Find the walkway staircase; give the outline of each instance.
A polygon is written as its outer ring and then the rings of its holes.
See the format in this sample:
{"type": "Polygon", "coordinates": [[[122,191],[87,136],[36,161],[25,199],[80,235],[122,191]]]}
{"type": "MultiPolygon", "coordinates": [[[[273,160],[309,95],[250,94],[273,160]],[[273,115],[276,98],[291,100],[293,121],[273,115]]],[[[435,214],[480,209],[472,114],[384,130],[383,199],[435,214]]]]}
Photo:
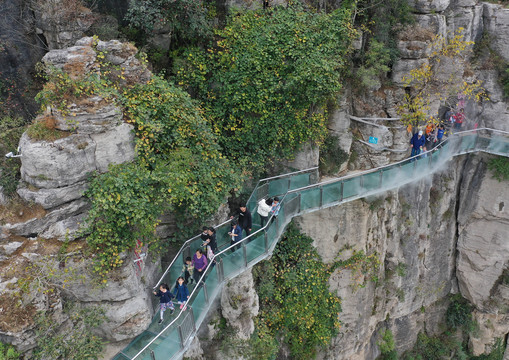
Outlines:
{"type": "MultiPolygon", "coordinates": [[[[171,317],[167,311],[164,324],[157,324],[160,315],[156,314],[149,328],[137,337],[123,350],[115,356],[113,360],[159,360],[180,359],[189,346],[212,304],[221,291],[223,284],[259,262],[270,256],[286,227],[293,217],[333,206],[400,187],[406,184],[420,180],[445,167],[448,161],[455,156],[469,153],[482,152],[509,157],[509,132],[484,128],[454,134],[432,150],[410,159],[382,167],[318,183],[318,172],[315,168],[260,180],[250,197],[247,205],[253,215],[253,224],[260,223],[256,210],[258,199],[282,195],[281,208],[278,216],[264,227],[253,232],[250,236],[243,239],[241,248],[232,253],[227,233],[230,229],[230,220],[217,226],[217,239],[220,251],[215,256],[216,266],[208,267],[202,279],[202,286],[192,288],[186,311],[178,311],[171,317]]],[[[201,247],[202,242],[199,235],[186,241],[155,287],[163,282],[174,284],[177,277],[180,276],[184,259],[201,247]]]]}

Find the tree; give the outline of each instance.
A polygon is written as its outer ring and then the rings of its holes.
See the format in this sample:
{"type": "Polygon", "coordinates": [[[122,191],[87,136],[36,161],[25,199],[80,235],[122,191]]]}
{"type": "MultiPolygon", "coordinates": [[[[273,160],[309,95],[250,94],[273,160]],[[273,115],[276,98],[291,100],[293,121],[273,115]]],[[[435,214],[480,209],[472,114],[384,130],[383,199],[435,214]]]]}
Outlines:
{"type": "Polygon", "coordinates": [[[419,67],[410,71],[409,75],[403,78],[404,86],[407,90],[404,99],[398,108],[398,112],[404,125],[416,127],[428,120],[432,102],[437,101],[447,104],[450,98],[460,95],[467,100],[473,100],[477,102],[488,98],[481,82],[473,78],[464,79],[461,63],[468,58],[472,50],[473,42],[463,40],[463,28],[460,28],[449,38],[438,35],[428,44],[430,55],[419,67]]]}

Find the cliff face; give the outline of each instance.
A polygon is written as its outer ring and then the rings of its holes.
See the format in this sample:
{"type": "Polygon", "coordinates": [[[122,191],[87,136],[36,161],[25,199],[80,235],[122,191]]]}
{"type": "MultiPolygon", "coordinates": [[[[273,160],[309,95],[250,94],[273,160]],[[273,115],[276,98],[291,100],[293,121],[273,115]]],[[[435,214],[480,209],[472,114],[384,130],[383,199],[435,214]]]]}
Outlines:
{"type": "Polygon", "coordinates": [[[371,359],[377,356],[376,336],[378,328],[389,327],[394,334],[398,351],[404,351],[412,348],[418,333],[425,330],[429,335],[439,333],[444,320],[448,294],[459,292],[477,306],[476,316],[482,331],[471,340],[475,354],[485,353],[498,337],[504,337],[509,331],[506,314],[507,304],[507,286],[500,283],[500,277],[508,262],[507,245],[504,234],[509,233],[508,213],[501,201],[507,198],[507,186],[492,179],[486,168],[486,156],[476,155],[451,161],[443,172],[427,179],[373,199],[361,200],[301,217],[296,220],[304,232],[315,240],[316,246],[325,261],[333,261],[336,257],[347,258],[356,250],[379,254],[382,265],[377,284],[367,281],[365,287],[354,290],[352,285],[356,280],[350,270],[339,270],[330,278],[330,285],[342,299],[342,311],[340,317],[344,324],[340,334],[322,355],[322,359],[371,359]]]}

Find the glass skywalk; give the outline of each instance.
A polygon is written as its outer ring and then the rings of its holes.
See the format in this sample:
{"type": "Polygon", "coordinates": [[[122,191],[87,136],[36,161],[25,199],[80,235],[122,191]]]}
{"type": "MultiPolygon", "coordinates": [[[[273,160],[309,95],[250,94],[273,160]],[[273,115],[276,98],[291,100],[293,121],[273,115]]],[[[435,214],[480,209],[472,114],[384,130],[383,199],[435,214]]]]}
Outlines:
{"type": "MultiPolygon", "coordinates": [[[[190,344],[214,300],[220,292],[223,284],[270,255],[287,225],[293,217],[379,193],[416,181],[444,168],[445,164],[454,156],[480,151],[509,157],[509,132],[482,128],[475,130],[457,133],[432,150],[417,156],[413,159],[408,159],[386,166],[323,182],[316,183],[318,177],[317,168],[297,172],[260,180],[249,198],[247,205],[253,215],[254,228],[252,234],[242,240],[241,248],[233,252],[227,234],[230,229],[230,221],[220,224],[216,229],[219,252],[215,255],[216,265],[208,267],[201,279],[201,286],[190,286],[191,295],[186,311],[178,311],[171,317],[165,314],[166,318],[163,324],[157,324],[159,317],[157,310],[150,327],[137,337],[123,350],[115,356],[113,360],[159,360],[180,359],[190,344]],[[260,220],[256,210],[258,199],[270,197],[281,196],[281,209],[278,216],[271,219],[265,227],[260,229],[260,220]]],[[[181,275],[182,266],[185,258],[192,255],[203,243],[198,235],[186,241],[155,287],[163,282],[174,284],[177,277],[181,275]]]]}

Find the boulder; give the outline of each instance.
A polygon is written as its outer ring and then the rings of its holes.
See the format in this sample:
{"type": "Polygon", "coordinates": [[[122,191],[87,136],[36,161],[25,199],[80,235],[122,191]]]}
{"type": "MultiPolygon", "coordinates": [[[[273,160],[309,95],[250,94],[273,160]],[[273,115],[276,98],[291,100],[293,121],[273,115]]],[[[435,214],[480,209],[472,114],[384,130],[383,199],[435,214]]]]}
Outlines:
{"type": "Polygon", "coordinates": [[[53,50],[47,53],[44,56],[41,61],[47,65],[53,66],[64,71],[72,77],[70,78],[76,78],[81,77],[85,74],[89,74],[99,70],[98,64],[96,63],[97,55],[93,48],[89,46],[73,46],[68,48],[60,50],[53,50]]]}

